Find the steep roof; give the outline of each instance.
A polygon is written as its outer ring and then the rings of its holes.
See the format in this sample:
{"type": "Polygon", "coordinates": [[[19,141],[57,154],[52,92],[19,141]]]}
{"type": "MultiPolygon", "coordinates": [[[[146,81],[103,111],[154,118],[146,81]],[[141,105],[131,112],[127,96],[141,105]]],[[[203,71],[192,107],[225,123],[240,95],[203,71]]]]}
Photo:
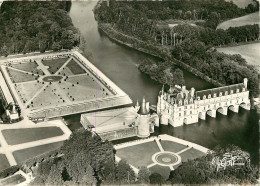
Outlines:
{"type": "Polygon", "coordinates": [[[215,93],[218,98],[219,95],[221,91],[223,96],[224,95],[225,95],[226,90],[227,91],[229,96],[231,94],[231,90],[233,90],[233,93],[236,93],[237,89],[239,89],[239,92],[242,92],[243,88],[245,88],[244,84],[242,83],[238,84],[232,85],[221,87],[216,88],[212,89],[209,89],[201,91],[197,91],[196,93],[196,97],[200,97],[201,100],[205,94],[206,97],[208,97],[208,95],[212,95],[210,96],[213,97],[215,93]]]}

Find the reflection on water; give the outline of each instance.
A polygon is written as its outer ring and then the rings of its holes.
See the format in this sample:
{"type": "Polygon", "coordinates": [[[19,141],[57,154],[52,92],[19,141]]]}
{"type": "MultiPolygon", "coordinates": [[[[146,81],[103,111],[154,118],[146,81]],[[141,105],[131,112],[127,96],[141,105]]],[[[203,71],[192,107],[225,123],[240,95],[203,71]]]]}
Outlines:
{"type": "MultiPolygon", "coordinates": [[[[158,93],[161,88],[161,85],[151,80],[145,75],[139,72],[136,65],[149,56],[142,53],[117,44],[113,42],[98,30],[97,25],[92,10],[96,3],[97,2],[73,2],[70,14],[74,24],[80,31],[86,41],[87,49],[92,52],[94,60],[92,62],[114,82],[130,96],[134,102],[138,99],[140,100],[144,95],[149,102],[155,105],[158,93]]],[[[200,120],[199,123],[175,128],[171,126],[161,126],[155,129],[156,130],[154,135],[163,134],[167,134],[194,142],[206,147],[212,148],[218,144],[224,145],[227,144],[234,144],[249,152],[253,158],[253,162],[258,163],[258,117],[255,111],[247,111],[241,108],[239,114],[229,111],[228,116],[224,116],[218,113],[216,118],[211,118],[208,115],[205,121],[200,120]]],[[[184,74],[186,85],[189,89],[193,86],[197,90],[212,88],[212,85],[184,70],[184,74]]],[[[77,116],[78,120],[73,117],[65,118],[70,125],[78,125],[79,121],[79,117],[77,116]]],[[[134,138],[115,141],[113,143],[118,143],[137,138],[134,138]]]]}

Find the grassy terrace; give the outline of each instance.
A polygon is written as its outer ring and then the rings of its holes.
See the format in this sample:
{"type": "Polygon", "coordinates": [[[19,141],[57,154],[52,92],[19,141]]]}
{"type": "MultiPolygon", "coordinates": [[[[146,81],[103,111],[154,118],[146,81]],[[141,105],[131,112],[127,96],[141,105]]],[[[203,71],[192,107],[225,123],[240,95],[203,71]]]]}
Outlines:
{"type": "Polygon", "coordinates": [[[17,151],[13,152],[14,157],[18,164],[23,162],[27,160],[35,157],[44,153],[55,150],[61,147],[63,143],[63,141],[61,142],[57,142],[53,143],[30,148],[17,151]]]}
{"type": "Polygon", "coordinates": [[[2,133],[6,140],[9,145],[15,145],[33,141],[40,140],[44,139],[58,136],[63,135],[63,131],[60,128],[56,127],[40,127],[42,128],[15,129],[11,129],[3,130],[2,133]]]}
{"type": "Polygon", "coordinates": [[[53,74],[57,72],[62,66],[66,62],[70,59],[68,58],[60,58],[56,59],[44,60],[42,61],[43,65],[50,67],[48,69],[48,71],[52,74],[53,74]]]}
{"type": "Polygon", "coordinates": [[[30,72],[35,74],[44,75],[43,71],[39,69],[37,69],[38,66],[36,62],[28,62],[24,63],[16,64],[11,65],[11,67],[16,69],[25,71],[30,72]]]}
{"type": "Polygon", "coordinates": [[[25,72],[21,72],[16,70],[10,69],[12,68],[6,68],[9,70],[7,70],[12,81],[12,82],[17,83],[25,82],[29,81],[33,81],[37,79],[37,76],[30,74],[26,74],[25,72]]]}
{"type": "Polygon", "coordinates": [[[168,151],[176,153],[186,148],[187,148],[187,146],[177,143],[170,141],[168,141],[162,140],[161,143],[162,146],[165,151],[168,151]]]}
{"type": "Polygon", "coordinates": [[[23,177],[23,176],[19,174],[16,174],[8,178],[3,181],[0,182],[0,185],[16,185],[21,183],[27,180],[23,177]]]}
{"type": "Polygon", "coordinates": [[[182,152],[184,153],[178,154],[181,156],[182,160],[182,162],[186,162],[186,161],[198,158],[206,155],[206,154],[198,150],[194,149],[189,149],[189,150],[182,152]]]}
{"type": "Polygon", "coordinates": [[[10,167],[10,165],[5,155],[4,154],[0,154],[0,171],[5,169],[9,167],[10,167]]]}
{"type": "Polygon", "coordinates": [[[149,142],[132,146],[120,149],[118,149],[116,155],[122,159],[128,160],[127,161],[128,163],[136,167],[137,168],[143,166],[148,166],[148,165],[153,163],[152,158],[151,160],[152,155],[160,151],[158,146],[157,146],[156,142],[152,141],[150,142],[149,142]]]}

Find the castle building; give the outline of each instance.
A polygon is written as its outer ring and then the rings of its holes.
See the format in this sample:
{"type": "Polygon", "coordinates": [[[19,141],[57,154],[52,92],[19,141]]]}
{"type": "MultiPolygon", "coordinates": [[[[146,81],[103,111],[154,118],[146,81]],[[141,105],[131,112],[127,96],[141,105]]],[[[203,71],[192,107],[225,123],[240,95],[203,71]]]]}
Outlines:
{"type": "Polygon", "coordinates": [[[187,90],[185,86],[181,87],[177,85],[175,87],[171,87],[166,93],[163,87],[159,94],[158,98],[157,107],[157,113],[160,118],[160,123],[167,126],[169,122],[174,127],[182,126],[184,124],[188,124],[197,123],[199,119],[205,120],[207,115],[212,117],[216,117],[216,113],[217,111],[224,115],[227,115],[229,109],[235,112],[239,112],[239,106],[245,109],[250,110],[250,106],[249,93],[247,86],[248,80],[245,78],[243,83],[236,84],[228,86],[220,87],[201,91],[197,91],[193,88],[187,90]]]}

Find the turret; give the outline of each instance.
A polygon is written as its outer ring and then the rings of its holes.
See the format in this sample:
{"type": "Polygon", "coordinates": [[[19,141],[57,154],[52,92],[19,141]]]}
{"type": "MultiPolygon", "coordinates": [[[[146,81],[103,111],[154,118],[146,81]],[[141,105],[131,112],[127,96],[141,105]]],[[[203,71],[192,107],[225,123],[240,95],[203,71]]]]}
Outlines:
{"type": "Polygon", "coordinates": [[[140,107],[138,100],[137,101],[137,102],[135,106],[136,111],[137,111],[141,108],[140,107]]]}
{"type": "Polygon", "coordinates": [[[146,115],[150,113],[149,112],[148,110],[147,112],[145,99],[144,97],[140,108],[138,111],[138,114],[142,115],[146,115]]]}
{"type": "Polygon", "coordinates": [[[244,83],[243,83],[246,89],[247,89],[248,79],[246,78],[244,78],[244,83]]]}
{"type": "Polygon", "coordinates": [[[150,109],[149,105],[149,102],[146,102],[146,109],[148,113],[150,109]]]}

